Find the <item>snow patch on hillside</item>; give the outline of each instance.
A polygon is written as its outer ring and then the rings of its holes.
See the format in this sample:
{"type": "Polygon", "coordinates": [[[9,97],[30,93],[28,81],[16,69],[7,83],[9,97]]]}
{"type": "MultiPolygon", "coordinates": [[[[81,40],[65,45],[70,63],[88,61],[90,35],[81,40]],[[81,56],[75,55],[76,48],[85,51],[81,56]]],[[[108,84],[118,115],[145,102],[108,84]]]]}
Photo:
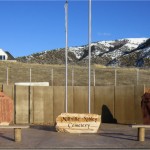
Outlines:
{"type": "MultiPolygon", "coordinates": [[[[121,48],[127,50],[125,51],[130,51],[136,48],[141,44],[145,42],[148,38],[124,38],[126,39],[122,39],[111,41],[112,40],[108,41],[101,41],[93,43],[91,43],[91,47],[94,46],[95,48],[96,49],[92,52],[92,56],[95,57],[99,55],[104,54],[103,56],[108,56],[112,58],[113,59],[122,55],[123,53],[123,49],[122,51],[117,49],[113,51],[110,51],[110,48],[114,48],[116,42],[120,42],[125,41],[125,43],[122,47],[124,48],[121,48]]],[[[75,55],[77,59],[81,59],[83,56],[85,52],[85,48],[86,48],[88,52],[88,45],[85,46],[75,47],[70,47],[68,50],[73,53],[75,54],[73,55],[75,55]]]]}

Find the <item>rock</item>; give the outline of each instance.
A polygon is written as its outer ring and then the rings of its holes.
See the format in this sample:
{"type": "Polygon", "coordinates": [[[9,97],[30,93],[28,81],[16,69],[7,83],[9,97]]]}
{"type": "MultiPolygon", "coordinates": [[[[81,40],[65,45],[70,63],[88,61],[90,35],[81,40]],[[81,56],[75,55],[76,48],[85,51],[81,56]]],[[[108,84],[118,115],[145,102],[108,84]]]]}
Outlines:
{"type": "Polygon", "coordinates": [[[97,133],[98,130],[100,126],[101,122],[101,116],[96,114],[87,114],[71,113],[63,113],[57,117],[56,120],[56,129],[58,132],[62,132],[77,133],[97,133]]]}
{"type": "Polygon", "coordinates": [[[13,100],[7,96],[2,92],[0,92],[0,125],[9,125],[13,120],[13,100]]]}
{"type": "Polygon", "coordinates": [[[145,92],[143,96],[142,97],[141,106],[143,117],[143,124],[149,124],[150,126],[150,93],[149,92],[145,92]]]}

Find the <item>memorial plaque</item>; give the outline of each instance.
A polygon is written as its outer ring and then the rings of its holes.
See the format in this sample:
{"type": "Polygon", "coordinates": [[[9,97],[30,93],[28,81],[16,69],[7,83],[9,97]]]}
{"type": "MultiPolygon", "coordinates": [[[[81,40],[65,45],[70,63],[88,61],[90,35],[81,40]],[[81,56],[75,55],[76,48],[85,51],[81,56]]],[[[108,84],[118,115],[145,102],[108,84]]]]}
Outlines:
{"type": "Polygon", "coordinates": [[[98,130],[100,126],[101,122],[101,116],[96,114],[87,114],[71,113],[63,113],[57,117],[56,120],[56,130],[59,132],[77,133],[97,133],[98,130]]]}

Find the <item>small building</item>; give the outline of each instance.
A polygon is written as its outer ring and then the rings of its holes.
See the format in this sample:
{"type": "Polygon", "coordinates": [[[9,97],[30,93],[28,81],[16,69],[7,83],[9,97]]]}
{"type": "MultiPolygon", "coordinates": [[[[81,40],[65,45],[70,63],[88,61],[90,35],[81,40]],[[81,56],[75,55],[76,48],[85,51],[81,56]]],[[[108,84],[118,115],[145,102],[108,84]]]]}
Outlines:
{"type": "Polygon", "coordinates": [[[0,61],[11,60],[13,60],[14,62],[15,59],[10,53],[1,49],[0,50],[0,61]]]}
{"type": "Polygon", "coordinates": [[[7,56],[6,52],[4,52],[1,48],[0,51],[0,60],[7,60],[8,58],[8,54],[7,56]]]}

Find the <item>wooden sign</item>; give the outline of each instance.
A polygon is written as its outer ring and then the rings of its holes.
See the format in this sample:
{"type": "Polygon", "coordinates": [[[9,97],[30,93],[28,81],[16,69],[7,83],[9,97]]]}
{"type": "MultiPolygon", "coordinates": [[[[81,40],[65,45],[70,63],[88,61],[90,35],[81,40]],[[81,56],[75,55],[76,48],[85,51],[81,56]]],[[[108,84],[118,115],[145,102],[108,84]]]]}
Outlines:
{"type": "Polygon", "coordinates": [[[63,113],[57,117],[56,120],[56,129],[58,132],[62,132],[77,133],[97,133],[98,130],[100,126],[101,122],[101,116],[96,114],[87,114],[71,113],[63,113]]]}

